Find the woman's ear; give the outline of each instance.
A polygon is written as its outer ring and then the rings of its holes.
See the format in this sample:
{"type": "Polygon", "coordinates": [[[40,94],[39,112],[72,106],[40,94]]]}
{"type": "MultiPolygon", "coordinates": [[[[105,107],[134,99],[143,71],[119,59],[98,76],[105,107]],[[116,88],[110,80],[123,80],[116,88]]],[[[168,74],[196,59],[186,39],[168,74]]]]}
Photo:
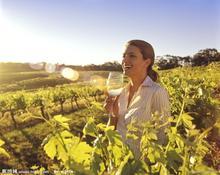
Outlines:
{"type": "Polygon", "coordinates": [[[145,60],[146,67],[150,67],[149,66],[151,63],[151,58],[150,60],[149,58],[145,60]]]}

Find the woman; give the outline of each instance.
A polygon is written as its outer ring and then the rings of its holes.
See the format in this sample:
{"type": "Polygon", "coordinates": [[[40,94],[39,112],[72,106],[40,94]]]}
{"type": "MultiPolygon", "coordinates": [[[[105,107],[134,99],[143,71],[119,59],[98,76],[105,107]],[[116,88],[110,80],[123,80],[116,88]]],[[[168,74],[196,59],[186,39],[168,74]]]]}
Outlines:
{"type": "MultiPolygon", "coordinates": [[[[138,125],[150,119],[155,112],[159,113],[163,121],[165,122],[170,114],[169,98],[166,90],[156,83],[158,78],[158,74],[152,69],[154,62],[155,57],[153,47],[148,43],[142,40],[132,40],[127,43],[123,56],[122,65],[123,73],[130,78],[130,83],[123,89],[121,94],[116,98],[108,96],[106,100],[105,108],[111,115],[110,119],[108,124],[114,125],[122,137],[123,141],[127,143],[133,151],[136,157],[139,157],[140,153],[140,142],[141,134],[136,141],[132,140],[126,139],[127,129],[127,125],[131,123],[134,120],[136,120],[138,125]]],[[[166,140],[164,130],[161,130],[158,135],[159,143],[163,144],[166,140]]]]}

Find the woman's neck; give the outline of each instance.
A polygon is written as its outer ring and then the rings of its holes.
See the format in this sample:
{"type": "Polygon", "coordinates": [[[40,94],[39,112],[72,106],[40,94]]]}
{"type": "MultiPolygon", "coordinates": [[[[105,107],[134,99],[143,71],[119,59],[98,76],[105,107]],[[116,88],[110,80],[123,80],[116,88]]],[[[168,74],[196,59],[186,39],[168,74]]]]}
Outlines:
{"type": "Polygon", "coordinates": [[[131,82],[130,87],[132,91],[137,91],[137,90],[139,87],[143,82],[147,76],[147,72],[146,74],[143,74],[142,76],[131,78],[131,82]]]}

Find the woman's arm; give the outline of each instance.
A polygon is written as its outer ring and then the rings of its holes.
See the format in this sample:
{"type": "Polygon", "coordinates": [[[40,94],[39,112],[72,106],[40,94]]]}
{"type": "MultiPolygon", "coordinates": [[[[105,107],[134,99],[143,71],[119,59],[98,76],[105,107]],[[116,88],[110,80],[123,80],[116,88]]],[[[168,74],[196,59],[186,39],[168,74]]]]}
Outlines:
{"type": "Polygon", "coordinates": [[[169,96],[167,92],[164,88],[161,87],[157,89],[153,97],[152,107],[152,111],[154,112],[158,112],[161,116],[162,117],[166,117],[170,116],[170,107],[169,96]]]}
{"type": "MultiPolygon", "coordinates": [[[[166,123],[168,121],[168,117],[170,117],[170,107],[169,96],[167,92],[164,88],[161,87],[157,89],[153,97],[152,106],[152,113],[158,113],[158,114],[161,118],[159,119],[161,119],[159,123],[162,124],[166,123]]],[[[158,141],[160,144],[164,144],[168,141],[167,140],[164,130],[165,130],[165,128],[169,127],[169,123],[161,128],[160,129],[158,135],[158,141]]]]}

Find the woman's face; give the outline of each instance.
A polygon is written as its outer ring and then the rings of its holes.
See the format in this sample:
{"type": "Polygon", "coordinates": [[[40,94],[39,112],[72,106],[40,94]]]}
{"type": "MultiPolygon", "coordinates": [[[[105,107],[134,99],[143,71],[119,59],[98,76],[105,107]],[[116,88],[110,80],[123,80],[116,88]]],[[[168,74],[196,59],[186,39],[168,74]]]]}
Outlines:
{"type": "Polygon", "coordinates": [[[144,60],[143,56],[139,48],[137,47],[132,45],[128,45],[125,49],[124,53],[123,54],[122,66],[124,74],[131,78],[133,78],[138,77],[142,75],[146,75],[146,71],[148,66],[149,65],[151,60],[149,59],[144,60]]]}

